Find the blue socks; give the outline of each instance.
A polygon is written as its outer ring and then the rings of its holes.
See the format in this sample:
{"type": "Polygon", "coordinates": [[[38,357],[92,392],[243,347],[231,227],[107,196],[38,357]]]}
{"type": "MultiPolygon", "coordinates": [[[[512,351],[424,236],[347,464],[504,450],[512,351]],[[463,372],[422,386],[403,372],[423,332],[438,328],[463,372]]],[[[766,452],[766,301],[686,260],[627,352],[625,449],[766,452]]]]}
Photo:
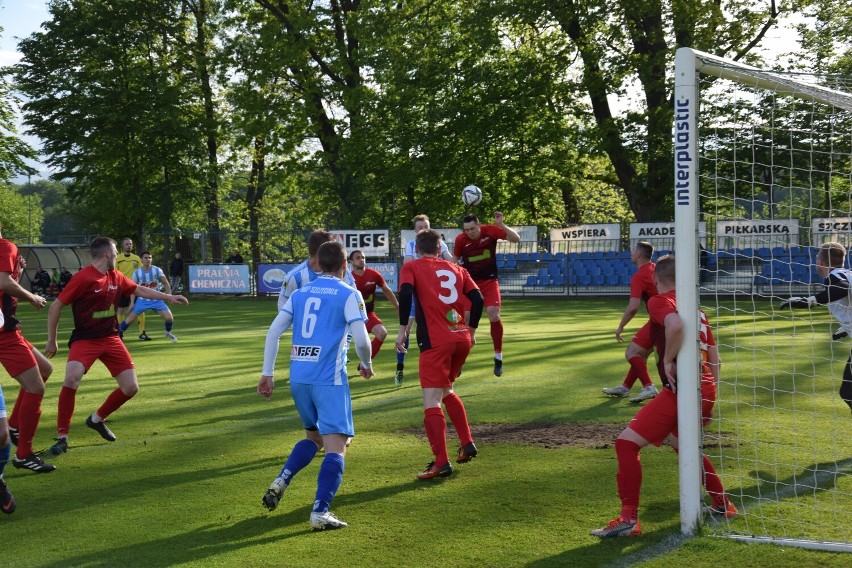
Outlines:
{"type": "MultiPolygon", "coordinates": [[[[406,356],[406,353],[396,352],[397,360],[397,370],[401,369],[404,364],[406,356]]],[[[410,338],[406,337],[405,343],[404,343],[406,350],[409,348],[410,338]]]]}
{"type": "Polygon", "coordinates": [[[344,459],[342,455],[334,453],[327,453],[321,465],[318,476],[317,489],[313,510],[315,512],[323,512],[328,511],[331,503],[342,482],[344,467],[344,459]]]}
{"type": "Polygon", "coordinates": [[[5,448],[0,449],[0,478],[2,478],[5,468],[8,462],[11,455],[11,442],[9,442],[5,448]]]}
{"type": "Polygon", "coordinates": [[[173,322],[167,321],[165,323],[165,330],[167,333],[171,332],[173,326],[173,322]]]}
{"type": "Polygon", "coordinates": [[[293,476],[309,464],[318,452],[318,447],[314,442],[308,439],[304,439],[295,444],[279,476],[288,486],[293,476]]]}

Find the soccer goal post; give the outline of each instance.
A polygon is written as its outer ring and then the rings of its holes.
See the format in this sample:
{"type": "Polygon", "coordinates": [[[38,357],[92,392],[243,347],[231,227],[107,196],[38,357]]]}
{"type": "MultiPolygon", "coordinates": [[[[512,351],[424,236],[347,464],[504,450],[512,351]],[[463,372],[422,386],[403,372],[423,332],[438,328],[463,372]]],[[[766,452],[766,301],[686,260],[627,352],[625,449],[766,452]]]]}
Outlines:
{"type": "Polygon", "coordinates": [[[819,246],[829,241],[852,244],[852,78],[806,73],[789,73],[760,69],[683,47],[676,53],[674,107],[675,248],[678,310],[684,322],[684,342],[678,357],[679,463],[682,533],[691,534],[701,525],[712,534],[755,542],[768,542],[829,550],[852,551],[847,511],[852,510],[852,414],[838,394],[852,339],[831,339],[838,326],[824,305],[799,310],[779,309],[779,301],[790,296],[810,296],[822,289],[822,276],[817,273],[815,257],[819,246]],[[698,309],[707,313],[723,362],[713,420],[702,428],[700,416],[698,309]],[[702,514],[702,452],[710,458],[740,515],[719,519],[702,514]],[[707,235],[699,241],[698,222],[706,222],[707,235]]]}

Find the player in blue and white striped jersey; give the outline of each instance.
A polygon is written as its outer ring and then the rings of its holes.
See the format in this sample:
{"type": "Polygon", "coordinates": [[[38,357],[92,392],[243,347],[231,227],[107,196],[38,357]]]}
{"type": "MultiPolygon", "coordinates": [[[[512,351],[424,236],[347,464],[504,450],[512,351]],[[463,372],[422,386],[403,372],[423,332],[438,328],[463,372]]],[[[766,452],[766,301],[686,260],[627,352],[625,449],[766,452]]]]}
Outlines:
{"type": "MultiPolygon", "coordinates": [[[[165,337],[173,343],[177,343],[177,337],[172,333],[173,321],[173,314],[163,300],[152,300],[134,296],[131,300],[131,305],[128,309],[129,313],[127,317],[119,326],[119,335],[123,338],[124,333],[130,324],[141,314],[148,310],[153,310],[165,320],[165,337]]],[[[160,268],[152,264],[152,254],[148,251],[144,251],[141,255],[142,266],[133,272],[131,279],[140,286],[171,294],[171,287],[168,279],[160,268]]]]}
{"type": "Polygon", "coordinates": [[[351,334],[360,361],[359,372],[365,378],[372,377],[371,346],[366,327],[367,315],[362,296],[357,290],[341,281],[346,271],[346,252],[339,242],[325,242],[319,248],[316,256],[323,272],[320,276],[293,292],[271,325],[266,338],[263,368],[256,392],[269,400],[274,390],[274,369],[281,335],[292,325],[293,335],[290,353],[290,391],[305,431],[305,438],[294,445],[282,469],[263,497],[262,503],[268,510],[274,510],[294,475],[307,466],[321,449],[326,450],[317,481],[317,487],[310,523],[315,530],[344,528],[348,525],[329,512],[329,507],[342,481],[348,439],[354,436],[350,389],[346,369],[346,358],[351,334]]]}
{"type": "MultiPolygon", "coordinates": [[[[319,248],[323,243],[333,241],[335,237],[330,233],[322,229],[317,229],[308,237],[308,244],[309,258],[298,265],[287,273],[279,294],[277,305],[279,312],[294,291],[315,280],[322,274],[317,257],[319,248]]],[[[342,281],[354,288],[356,287],[354,279],[347,265],[342,281]]]]}

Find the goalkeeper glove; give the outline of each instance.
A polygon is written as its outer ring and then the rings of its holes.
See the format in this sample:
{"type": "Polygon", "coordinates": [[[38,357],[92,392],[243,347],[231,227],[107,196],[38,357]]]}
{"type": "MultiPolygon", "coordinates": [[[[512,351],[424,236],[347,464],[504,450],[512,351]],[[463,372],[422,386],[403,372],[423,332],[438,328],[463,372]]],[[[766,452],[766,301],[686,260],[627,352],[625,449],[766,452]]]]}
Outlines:
{"type": "Polygon", "coordinates": [[[832,334],[832,340],[838,340],[848,336],[849,335],[847,331],[843,328],[840,328],[832,334]]]}
{"type": "Polygon", "coordinates": [[[805,301],[805,297],[792,297],[782,301],[779,305],[779,309],[784,309],[795,306],[795,304],[801,303],[805,301]]]}

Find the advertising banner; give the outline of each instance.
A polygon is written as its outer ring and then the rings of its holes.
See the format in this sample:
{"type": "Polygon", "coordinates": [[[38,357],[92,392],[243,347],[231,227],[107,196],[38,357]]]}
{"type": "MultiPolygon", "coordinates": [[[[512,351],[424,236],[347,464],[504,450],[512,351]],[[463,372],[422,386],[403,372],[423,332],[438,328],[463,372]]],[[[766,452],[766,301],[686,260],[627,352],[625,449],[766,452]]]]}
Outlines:
{"type": "Polygon", "coordinates": [[[189,290],[192,293],[223,294],[246,294],[251,293],[249,267],[245,264],[230,264],[226,265],[192,265],[188,266],[189,290]]]}

